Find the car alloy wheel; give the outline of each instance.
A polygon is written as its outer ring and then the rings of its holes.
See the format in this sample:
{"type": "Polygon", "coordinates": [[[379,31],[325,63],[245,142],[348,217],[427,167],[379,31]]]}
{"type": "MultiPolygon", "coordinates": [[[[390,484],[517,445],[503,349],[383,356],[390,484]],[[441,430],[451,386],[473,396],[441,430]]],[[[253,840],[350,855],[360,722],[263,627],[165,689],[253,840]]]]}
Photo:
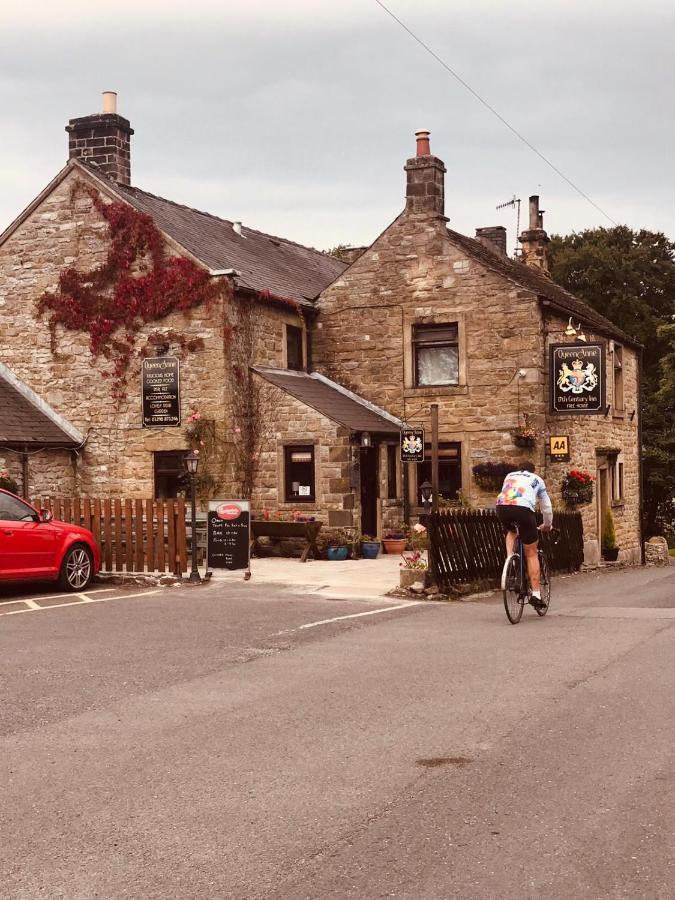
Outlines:
{"type": "Polygon", "coordinates": [[[69,586],[74,589],[82,589],[87,585],[90,579],[92,566],[90,557],[87,551],[81,547],[77,547],[70,551],[66,561],[66,566],[65,573],[69,586]]]}

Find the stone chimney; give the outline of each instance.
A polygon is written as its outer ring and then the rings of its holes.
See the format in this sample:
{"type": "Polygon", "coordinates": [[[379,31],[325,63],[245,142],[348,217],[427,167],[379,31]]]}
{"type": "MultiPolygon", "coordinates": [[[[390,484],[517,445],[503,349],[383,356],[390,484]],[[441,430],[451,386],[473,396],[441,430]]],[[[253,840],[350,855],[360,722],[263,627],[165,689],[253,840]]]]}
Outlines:
{"type": "Polygon", "coordinates": [[[534,195],[529,198],[529,229],[522,232],[520,239],[522,250],[521,260],[527,265],[538,270],[544,274],[549,275],[549,268],[547,254],[548,236],[543,226],[543,219],[544,211],[539,209],[539,195],[534,195]]]}
{"type": "Polygon", "coordinates": [[[444,217],[444,176],[447,171],[443,161],[431,154],[429,138],[430,132],[425,130],[416,132],[417,149],[415,157],[408,159],[404,168],[407,174],[406,209],[410,213],[444,217]]]}
{"type": "Polygon", "coordinates": [[[505,226],[494,226],[492,227],[486,227],[476,228],[476,240],[488,249],[500,256],[507,257],[507,235],[505,226]]]}
{"type": "Polygon", "coordinates": [[[65,129],[69,135],[69,158],[77,158],[90,164],[103,174],[122,184],[130,185],[130,137],[134,132],[128,120],[117,114],[117,95],[113,92],[103,92],[103,108],[101,113],[70,120],[65,129]]]}

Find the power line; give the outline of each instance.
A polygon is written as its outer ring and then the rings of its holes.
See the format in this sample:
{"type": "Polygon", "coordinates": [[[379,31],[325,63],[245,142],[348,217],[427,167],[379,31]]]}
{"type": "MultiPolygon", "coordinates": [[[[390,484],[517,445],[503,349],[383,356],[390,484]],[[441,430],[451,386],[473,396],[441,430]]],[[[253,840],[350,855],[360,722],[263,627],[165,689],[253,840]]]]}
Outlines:
{"type": "Polygon", "coordinates": [[[395,21],[403,28],[406,33],[424,49],[454,78],[499,120],[522,142],[571,187],[614,225],[619,224],[596,203],[523,135],[504,118],[495,108],[476,91],[453,69],[380,0],[374,1],[395,21]]]}

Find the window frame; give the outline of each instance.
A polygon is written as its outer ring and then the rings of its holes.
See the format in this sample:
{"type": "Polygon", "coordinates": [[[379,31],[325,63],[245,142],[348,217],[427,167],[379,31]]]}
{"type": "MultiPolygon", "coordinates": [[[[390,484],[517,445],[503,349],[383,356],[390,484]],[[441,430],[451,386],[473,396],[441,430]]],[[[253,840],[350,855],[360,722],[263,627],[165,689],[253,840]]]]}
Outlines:
{"type": "Polygon", "coordinates": [[[289,504],[306,503],[316,503],[317,484],[316,461],[315,445],[306,443],[283,444],[283,490],[284,502],[289,504]],[[293,495],[292,490],[293,479],[289,468],[293,463],[291,456],[293,452],[302,453],[309,453],[311,458],[307,461],[311,464],[310,495],[293,495]]]}
{"type": "Polygon", "coordinates": [[[284,325],[284,367],[292,371],[306,371],[306,360],[307,356],[306,351],[306,330],[301,326],[286,322],[284,325]],[[291,336],[297,334],[299,339],[300,367],[290,366],[289,347],[289,343],[291,336]]]}
{"type": "Polygon", "coordinates": [[[411,328],[412,368],[413,388],[441,388],[456,387],[461,384],[460,347],[460,329],[458,320],[450,322],[413,322],[411,328]],[[457,375],[455,381],[421,383],[419,375],[419,349],[436,349],[441,350],[445,348],[455,348],[457,360],[457,375]],[[454,339],[434,339],[429,336],[434,332],[438,332],[454,330],[454,339]],[[426,340],[419,335],[424,331],[428,332],[426,340]]]}
{"type": "Polygon", "coordinates": [[[623,346],[614,342],[612,354],[612,401],[614,414],[621,416],[625,413],[624,381],[623,346]],[[617,394],[619,398],[617,401],[617,394]]]}
{"type": "Polygon", "coordinates": [[[153,451],[153,489],[154,499],[159,500],[163,500],[176,499],[187,494],[187,472],[185,467],[184,458],[188,451],[184,449],[167,450],[153,451]],[[164,493],[161,497],[158,488],[158,477],[169,477],[174,475],[176,483],[176,490],[174,494],[164,493]],[[181,460],[181,469],[165,469],[157,464],[163,460],[169,460],[172,456],[181,460]],[[182,486],[180,479],[183,476],[182,486]]]}
{"type": "MultiPolygon", "coordinates": [[[[439,489],[440,487],[440,473],[442,462],[451,462],[456,466],[459,477],[458,493],[463,490],[464,480],[462,446],[462,441],[445,441],[439,443],[439,489]],[[443,451],[456,450],[456,457],[443,457],[443,451]]],[[[420,494],[420,486],[425,480],[432,481],[431,472],[431,444],[425,442],[425,462],[415,465],[415,476],[414,495],[417,508],[424,508],[420,494]],[[428,477],[422,474],[428,469],[428,477]]],[[[457,498],[445,498],[451,502],[457,498]]]]}

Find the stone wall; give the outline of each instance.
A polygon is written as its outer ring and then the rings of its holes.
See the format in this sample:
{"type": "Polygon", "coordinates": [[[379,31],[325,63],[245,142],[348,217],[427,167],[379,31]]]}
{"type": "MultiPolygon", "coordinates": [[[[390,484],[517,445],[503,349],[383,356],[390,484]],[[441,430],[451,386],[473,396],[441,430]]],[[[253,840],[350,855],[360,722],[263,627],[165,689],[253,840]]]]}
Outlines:
{"type": "MultiPolygon", "coordinates": [[[[182,427],[145,430],[141,424],[140,359],[136,359],[129,380],[127,399],[117,403],[112,398],[110,381],[104,376],[111,366],[102,358],[92,359],[86,334],[58,328],[54,354],[47,325],[36,316],[35,300],[45,291],[56,288],[61,270],[68,265],[86,271],[103,262],[107,249],[106,226],[86,193],[74,188],[86,175],[72,169],[0,248],[0,360],[88,438],[81,455],[76,481],[68,466],[57,476],[60,464],[53,455],[42,454],[31,459],[32,483],[41,492],[79,493],[84,496],[150,498],[154,491],[153,451],[188,450],[187,418],[194,409],[214,424],[218,451],[208,463],[220,493],[231,493],[234,476],[229,446],[234,438],[230,399],[234,390],[232,348],[228,343],[228,329],[236,313],[223,294],[209,306],[171,315],[142,329],[136,346],[144,345],[143,336],[156,331],[175,330],[189,339],[200,337],[205,348],[188,354],[181,364],[182,427]]],[[[256,307],[256,361],[282,366],[285,350],[283,323],[299,324],[299,315],[289,308],[268,306],[249,297],[246,302],[256,307]]],[[[166,246],[169,253],[177,253],[172,245],[166,246]]]]}
{"type": "MultiPolygon", "coordinates": [[[[439,441],[462,443],[462,494],[471,506],[492,507],[496,492],[480,490],[472,476],[472,466],[483,461],[518,463],[531,458],[549,485],[554,503],[563,509],[560,491],[561,478],[572,468],[585,469],[595,475],[608,464],[602,448],[619,448],[624,466],[624,498],[611,504],[622,560],[639,562],[639,480],[638,415],[637,380],[637,354],[631,347],[623,347],[624,410],[616,411],[609,387],[607,401],[612,408],[609,415],[558,417],[549,415],[548,384],[548,344],[568,340],[561,335],[568,321],[542,312],[538,297],[466,254],[461,246],[454,244],[441,217],[404,214],[321,296],[319,316],[313,334],[313,355],[318,369],[409,423],[424,426],[430,439],[430,403],[439,404],[439,441]],[[414,387],[412,324],[458,322],[460,366],[457,386],[414,387]],[[573,456],[569,463],[551,463],[547,454],[549,434],[569,434],[573,456]],[[514,444],[513,431],[527,416],[537,433],[536,447],[521,449],[514,444]]],[[[582,509],[589,561],[599,557],[599,514],[596,500],[582,509]]],[[[411,465],[410,496],[414,508],[416,468],[411,465]]],[[[607,353],[607,379],[611,386],[612,357],[607,353]]]]}

